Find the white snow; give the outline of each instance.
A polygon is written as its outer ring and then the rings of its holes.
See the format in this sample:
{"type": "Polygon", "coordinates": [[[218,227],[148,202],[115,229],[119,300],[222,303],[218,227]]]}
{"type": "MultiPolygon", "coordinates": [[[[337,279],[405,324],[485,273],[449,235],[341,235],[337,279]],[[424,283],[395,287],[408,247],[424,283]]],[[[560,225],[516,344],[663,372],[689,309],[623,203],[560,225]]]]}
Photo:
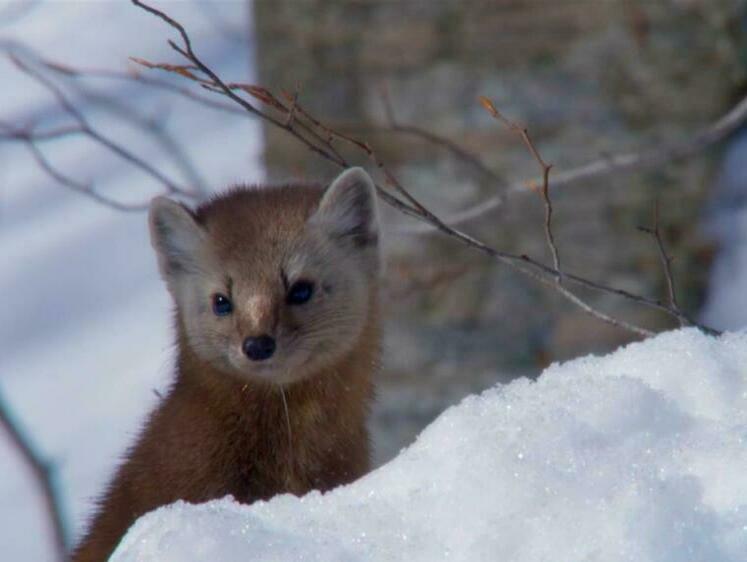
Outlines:
{"type": "Polygon", "coordinates": [[[322,495],[315,492],[301,498],[286,495],[245,507],[228,498],[201,505],[171,504],[143,517],[131,529],[111,559],[115,562],[290,561],[431,561],[435,560],[525,562],[545,561],[742,562],[747,558],[747,333],[728,334],[716,339],[691,329],[667,333],[600,358],[586,357],[547,369],[536,382],[519,380],[468,398],[445,412],[394,460],[355,483],[322,495]]]}

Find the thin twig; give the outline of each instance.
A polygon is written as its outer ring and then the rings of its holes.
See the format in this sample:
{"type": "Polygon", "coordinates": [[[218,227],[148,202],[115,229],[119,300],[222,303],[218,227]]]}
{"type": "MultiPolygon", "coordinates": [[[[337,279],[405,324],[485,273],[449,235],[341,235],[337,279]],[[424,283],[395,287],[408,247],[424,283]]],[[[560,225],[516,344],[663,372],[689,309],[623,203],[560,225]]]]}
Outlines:
{"type": "Polygon", "coordinates": [[[16,128],[11,125],[0,122],[0,126],[5,130],[0,131],[0,140],[13,140],[30,141],[36,143],[55,140],[65,137],[84,133],[84,129],[79,126],[66,126],[40,131],[16,128]]]}
{"type": "Polygon", "coordinates": [[[291,126],[294,120],[297,106],[300,89],[300,85],[297,85],[295,90],[291,98],[290,103],[290,107],[287,116],[286,122],[286,126],[291,126]]]}
{"type": "Polygon", "coordinates": [[[237,103],[247,111],[287,131],[314,152],[336,163],[340,166],[345,167],[347,163],[319,146],[314,144],[304,137],[291,125],[286,126],[285,123],[261,111],[239,96],[208,67],[194,53],[190,38],[181,24],[163,12],[147,5],[138,0],[131,0],[133,4],[150,13],[160,18],[167,23],[179,33],[184,44],[184,49],[168,39],[168,43],[171,48],[191,62],[212,81],[213,88],[218,88],[222,94],[237,103]]]}
{"type": "Polygon", "coordinates": [[[552,227],[552,219],[553,209],[549,191],[549,176],[553,165],[544,161],[534,143],[527,128],[509,119],[496,109],[492,101],[482,95],[478,100],[492,117],[503,123],[509,130],[518,134],[526,147],[541,169],[542,183],[540,190],[545,210],[544,228],[547,244],[553,260],[554,267],[557,273],[556,278],[558,283],[562,283],[562,273],[560,265],[559,254],[554,238],[552,227]]]}
{"type": "MultiPolygon", "coordinates": [[[[525,255],[516,255],[494,249],[466,234],[446,225],[410,194],[380,160],[368,144],[345,135],[328,126],[324,126],[326,131],[349,142],[367,153],[374,163],[384,174],[388,182],[419,212],[415,218],[425,221],[441,232],[457,239],[481,251],[540,282],[547,284],[549,280],[540,274],[552,276],[554,282],[561,278],[567,278],[577,284],[600,291],[615,294],[644,305],[659,309],[671,315],[687,318],[681,311],[675,311],[660,301],[635,295],[623,290],[603,285],[572,274],[564,273],[557,267],[549,267],[525,255]],[[520,262],[535,269],[534,271],[518,265],[520,262]]],[[[555,288],[568,300],[604,321],[642,336],[651,336],[653,332],[610,317],[593,309],[569,290],[561,286],[555,288]]],[[[527,131],[519,129],[521,136],[543,167],[543,175],[549,182],[549,171],[551,166],[544,162],[534,146],[527,131]]],[[[701,326],[704,331],[713,332],[709,327],[701,326]]]]}
{"type": "Polygon", "coordinates": [[[43,131],[36,131],[25,129],[16,129],[7,124],[0,121],[0,125],[4,130],[0,132],[0,140],[14,140],[23,141],[25,145],[40,168],[56,181],[62,185],[74,191],[92,199],[98,203],[115,210],[129,212],[134,211],[141,212],[148,208],[147,203],[139,204],[125,204],[108,198],[96,192],[91,183],[84,183],[73,179],[54,167],[37,145],[40,142],[55,140],[72,135],[86,133],[80,126],[69,126],[43,131]]]}
{"type": "MultiPolygon", "coordinates": [[[[747,121],[747,95],[742,100],[715,122],[683,142],[666,143],[656,148],[645,149],[640,151],[606,156],[583,165],[553,174],[553,188],[569,187],[590,179],[613,174],[617,177],[626,174],[650,170],[668,162],[681,160],[698,153],[724,140],[747,121]]],[[[486,215],[501,206],[508,196],[527,193],[525,180],[511,184],[501,193],[491,197],[471,207],[445,217],[444,222],[454,227],[463,225],[486,215]]],[[[425,223],[398,231],[404,234],[424,234],[433,233],[434,229],[425,223]]]]}
{"type": "Polygon", "coordinates": [[[141,212],[148,209],[148,203],[134,204],[126,204],[108,198],[96,192],[91,184],[83,184],[67,176],[55,168],[33,142],[29,140],[26,144],[30,152],[39,166],[55,180],[66,187],[91,199],[100,204],[118,211],[131,212],[141,212]]]}
{"type": "MultiPolygon", "coordinates": [[[[78,94],[85,99],[111,110],[140,128],[163,148],[172,158],[201,200],[208,196],[208,190],[204,180],[184,150],[182,145],[168,130],[153,119],[142,115],[114,96],[105,96],[86,87],[82,79],[93,78],[127,79],[136,84],[144,84],[170,92],[177,93],[186,99],[206,106],[246,117],[246,112],[232,104],[225,104],[206,97],[198,96],[189,90],[167,82],[143,76],[134,72],[120,72],[104,70],[83,70],[64,64],[46,59],[29,47],[21,43],[0,41],[0,48],[9,53],[23,53],[24,60],[32,59],[36,66],[73,80],[78,94]]],[[[48,131],[45,139],[39,131],[34,131],[34,140],[51,140],[65,135],[65,128],[48,131]]],[[[68,132],[78,134],[87,134],[82,127],[67,127],[68,132]]]]}
{"type": "Polygon", "coordinates": [[[59,562],[66,562],[68,558],[68,538],[61,500],[57,492],[54,482],[52,465],[43,459],[42,455],[38,452],[12,414],[8,405],[0,392],[0,425],[4,428],[10,439],[13,446],[18,452],[32,474],[41,492],[52,531],[55,554],[55,559],[59,562]]]}
{"type": "Polygon", "coordinates": [[[201,95],[187,88],[178,86],[168,81],[148,76],[133,70],[124,72],[102,69],[80,69],[40,59],[43,64],[53,70],[64,73],[72,77],[87,78],[109,79],[135,82],[151,87],[174,93],[196,103],[212,109],[243,117],[247,116],[246,111],[231,104],[218,101],[206,96],[201,95]]]}
{"type": "MultiPolygon", "coordinates": [[[[546,240],[553,259],[554,268],[559,272],[561,271],[559,253],[556,245],[552,228],[552,221],[553,209],[549,191],[549,178],[550,166],[543,172],[543,185],[541,190],[544,204],[545,212],[544,228],[546,240]]],[[[558,282],[562,282],[562,274],[559,273],[557,277],[558,282]]]]}
{"type": "MultiPolygon", "coordinates": [[[[608,155],[584,165],[553,174],[553,188],[571,187],[585,180],[612,174],[618,175],[650,169],[667,162],[684,158],[707,148],[721,141],[747,120],[747,96],[712,125],[682,143],[668,143],[658,148],[614,155],[608,155]]],[[[493,183],[499,193],[473,206],[443,218],[444,223],[455,227],[487,215],[505,203],[507,196],[527,193],[526,184],[532,182],[522,181],[509,184],[487,166],[475,155],[449,140],[423,128],[393,120],[393,113],[388,113],[389,127],[364,127],[368,131],[412,135],[432,144],[443,147],[477,171],[485,180],[493,183]]],[[[205,107],[243,117],[249,116],[245,107],[238,107],[234,104],[217,101],[165,80],[151,77],[135,71],[122,72],[98,69],[82,69],[43,59],[37,56],[41,63],[54,70],[75,77],[126,80],[172,92],[205,107]]],[[[433,226],[424,222],[395,230],[402,234],[425,234],[438,232],[433,226]]],[[[0,41],[0,48],[11,50],[26,46],[9,41],[0,41]]]]}
{"type": "MultiPolygon", "coordinates": [[[[555,288],[562,296],[601,320],[623,328],[641,336],[652,336],[652,331],[611,317],[592,308],[557,280],[562,276],[577,284],[605,292],[624,296],[634,301],[663,311],[678,318],[685,315],[660,301],[631,294],[623,290],[603,285],[569,273],[562,272],[556,267],[548,266],[526,255],[517,255],[497,250],[455,228],[448,226],[410,193],[387,168],[368,144],[331,128],[314,118],[296,103],[296,116],[303,115],[309,122],[324,132],[327,138],[319,141],[320,136],[315,136],[313,142],[299,133],[295,126],[299,118],[288,124],[261,111],[239,96],[195,55],[188,35],[183,26],[162,12],[144,4],[139,0],[131,0],[134,4],[166,21],[180,33],[185,46],[181,47],[168,40],[171,47],[192,63],[212,81],[212,85],[201,84],[212,91],[217,91],[233,100],[251,113],[290,133],[319,155],[339,166],[345,166],[347,161],[336,157],[330,150],[332,138],[338,138],[363,151],[383,174],[387,182],[402,198],[394,196],[377,184],[377,189],[383,200],[405,213],[429,224],[438,230],[490,256],[537,281],[555,288]]],[[[533,155],[541,160],[532,143],[527,143],[528,134],[524,128],[522,137],[533,155]]],[[[707,331],[713,332],[710,328],[701,327],[707,331]]]]}
{"type": "Polygon", "coordinates": [[[205,200],[209,195],[210,191],[204,179],[185,150],[184,142],[169,131],[165,124],[165,117],[169,113],[162,108],[153,115],[143,115],[114,96],[104,96],[87,88],[82,84],[77,84],[77,91],[83,98],[103,107],[140,129],[151,139],[159,145],[181,171],[187,183],[195,195],[194,200],[205,200]]]}
{"type": "MultiPolygon", "coordinates": [[[[0,123],[0,140],[14,140],[23,142],[41,169],[62,186],[82,194],[103,205],[119,211],[138,212],[148,209],[147,202],[129,204],[116,201],[97,192],[90,182],[83,182],[72,178],[53,166],[40,150],[36,143],[58,140],[65,137],[78,135],[87,137],[143,171],[165,187],[167,193],[177,193],[188,198],[198,200],[204,198],[205,192],[194,169],[185,162],[185,157],[173,139],[155,126],[146,124],[139,116],[130,116],[137,121],[172,154],[184,171],[192,177],[195,189],[188,189],[177,185],[147,162],[119,144],[94,129],[83,114],[54,82],[21,60],[12,50],[8,55],[17,68],[35,80],[50,91],[60,106],[77,124],[42,130],[36,130],[30,127],[24,128],[15,127],[5,123],[0,123]]],[[[47,62],[41,61],[44,66],[62,72],[69,73],[47,62]]]]}
{"type": "MultiPolygon", "coordinates": [[[[747,98],[741,102],[714,124],[684,143],[665,145],[658,149],[615,155],[607,155],[600,159],[576,168],[553,173],[553,188],[572,186],[587,179],[612,174],[622,174],[645,170],[668,161],[682,158],[706,148],[722,140],[747,119],[747,98]]],[[[449,139],[417,126],[401,123],[394,115],[388,95],[385,90],[382,95],[388,125],[383,127],[369,126],[364,130],[376,132],[389,132],[414,136],[449,151],[458,159],[469,165],[487,181],[491,182],[499,193],[470,208],[441,219],[448,225],[457,226],[482,217],[505,203],[507,196],[527,193],[526,186],[528,182],[522,181],[507,185],[504,179],[488,167],[474,154],[464,149],[449,139]]],[[[151,77],[135,71],[124,72],[96,69],[81,69],[43,59],[37,56],[41,63],[53,70],[77,77],[127,80],[172,92],[196,103],[217,110],[244,117],[248,116],[246,109],[211,99],[167,81],[151,77]]],[[[421,223],[397,229],[396,232],[404,234],[426,234],[436,232],[432,225],[421,223]]]]}
{"type": "MultiPolygon", "coordinates": [[[[34,57],[43,65],[51,70],[76,78],[110,79],[128,81],[174,93],[197,104],[216,110],[243,117],[250,117],[246,111],[232,103],[224,103],[205,96],[200,95],[189,89],[177,85],[169,81],[148,76],[140,72],[132,70],[125,72],[104,69],[80,68],[45,59],[34,52],[34,57]]],[[[387,127],[366,126],[365,130],[376,132],[390,132],[418,137],[429,143],[443,148],[449,151],[458,159],[470,166],[487,181],[499,186],[505,183],[502,178],[483,163],[477,156],[450,140],[433,132],[414,125],[407,125],[395,120],[390,119],[387,127]]],[[[8,45],[6,50],[17,49],[20,45],[8,45]]],[[[229,87],[236,87],[245,85],[229,84],[229,87]]],[[[24,50],[32,52],[28,47],[23,46],[24,50]]]]}
{"type": "MultiPolygon", "coordinates": [[[[666,281],[668,298],[670,307],[677,311],[681,311],[677,300],[675,286],[674,278],[671,267],[672,257],[668,255],[660,230],[659,209],[659,202],[657,198],[654,205],[653,220],[653,228],[638,227],[639,230],[652,236],[657,246],[658,251],[666,281]]],[[[686,326],[690,324],[687,318],[679,317],[678,320],[681,326],[686,326]]]]}
{"type": "MultiPolygon", "coordinates": [[[[211,91],[217,91],[238,104],[248,112],[286,131],[302,143],[310,150],[340,167],[344,168],[348,166],[347,161],[330,150],[330,145],[320,146],[302,135],[294,126],[295,122],[287,125],[282,121],[258,109],[234,92],[232,88],[224,82],[194,53],[190,38],[182,25],[161,11],[151,7],[138,0],[131,0],[133,4],[162,19],[178,32],[182,38],[184,45],[183,49],[170,40],[168,42],[171,48],[192,62],[214,82],[211,91]]],[[[377,185],[377,191],[384,201],[408,215],[415,216],[417,212],[399,199],[386,192],[382,187],[377,185]]]]}
{"type": "Polygon", "coordinates": [[[199,194],[178,185],[162,174],[151,165],[125,148],[102,134],[92,127],[80,110],[67,98],[60,88],[46,77],[21,61],[16,55],[10,52],[9,57],[18,69],[34,79],[52,93],[61,108],[77,122],[81,133],[102,145],[121,158],[133,164],[165,186],[169,193],[175,193],[194,198],[199,194]]]}
{"type": "Polygon", "coordinates": [[[420,138],[434,145],[439,146],[449,151],[458,159],[464,162],[478,172],[485,180],[498,185],[505,183],[503,179],[474,154],[466,150],[451,140],[418,126],[402,124],[397,118],[386,85],[381,87],[381,96],[387,123],[387,127],[381,128],[369,127],[368,130],[379,131],[388,131],[410,135],[420,138]]]}

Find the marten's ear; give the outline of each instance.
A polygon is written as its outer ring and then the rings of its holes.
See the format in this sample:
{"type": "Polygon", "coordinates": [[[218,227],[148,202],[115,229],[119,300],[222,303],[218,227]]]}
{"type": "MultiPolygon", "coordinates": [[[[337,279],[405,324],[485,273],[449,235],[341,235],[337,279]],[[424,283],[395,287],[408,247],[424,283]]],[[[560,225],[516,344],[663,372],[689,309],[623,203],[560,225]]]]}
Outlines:
{"type": "Polygon", "coordinates": [[[356,247],[377,246],[379,229],[375,186],[371,178],[363,168],[355,167],[347,170],[340,174],[327,189],[323,196],[318,209],[313,216],[313,220],[323,225],[334,238],[350,240],[356,247]]]}
{"type": "Polygon", "coordinates": [[[149,222],[151,243],[157,254],[161,275],[167,280],[177,274],[194,271],[197,269],[197,253],[199,245],[205,235],[205,231],[197,222],[192,214],[185,206],[160,195],[152,200],[149,211],[149,222]]]}

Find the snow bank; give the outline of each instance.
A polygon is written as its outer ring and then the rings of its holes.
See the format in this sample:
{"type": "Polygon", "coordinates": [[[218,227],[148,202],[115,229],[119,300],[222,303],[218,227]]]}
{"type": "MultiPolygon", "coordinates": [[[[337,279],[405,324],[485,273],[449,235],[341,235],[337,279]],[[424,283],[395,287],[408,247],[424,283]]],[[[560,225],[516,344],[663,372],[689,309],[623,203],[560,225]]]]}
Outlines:
{"type": "Polygon", "coordinates": [[[601,358],[588,357],[548,368],[536,382],[520,380],[469,398],[444,413],[394,460],[357,482],[327,494],[312,493],[302,498],[282,496],[246,507],[227,499],[201,505],[173,504],[145,516],[134,525],[112,558],[115,562],[171,562],[274,560],[280,561],[433,560],[569,561],[694,561],[715,562],[747,560],[747,333],[711,338],[690,329],[668,333],[601,358]]]}

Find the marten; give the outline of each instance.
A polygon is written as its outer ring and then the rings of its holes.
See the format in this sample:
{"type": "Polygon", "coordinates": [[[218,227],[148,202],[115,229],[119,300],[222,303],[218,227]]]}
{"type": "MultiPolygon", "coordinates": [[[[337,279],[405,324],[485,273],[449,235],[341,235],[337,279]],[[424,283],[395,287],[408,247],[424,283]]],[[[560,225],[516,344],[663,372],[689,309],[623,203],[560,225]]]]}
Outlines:
{"type": "Polygon", "coordinates": [[[158,258],[159,270],[174,301],[177,350],[173,385],[149,418],[100,501],[88,530],[72,555],[73,562],[104,562],[129,528],[140,515],[177,500],[197,503],[229,495],[246,504],[282,493],[301,495],[313,489],[324,491],[357,479],[369,470],[370,448],[367,420],[373,396],[372,378],[379,359],[378,285],[380,264],[379,227],[375,189],[370,176],[360,167],[345,170],[328,188],[312,185],[236,187],[192,210],[161,195],[152,201],[149,212],[150,239],[158,258]]]}

